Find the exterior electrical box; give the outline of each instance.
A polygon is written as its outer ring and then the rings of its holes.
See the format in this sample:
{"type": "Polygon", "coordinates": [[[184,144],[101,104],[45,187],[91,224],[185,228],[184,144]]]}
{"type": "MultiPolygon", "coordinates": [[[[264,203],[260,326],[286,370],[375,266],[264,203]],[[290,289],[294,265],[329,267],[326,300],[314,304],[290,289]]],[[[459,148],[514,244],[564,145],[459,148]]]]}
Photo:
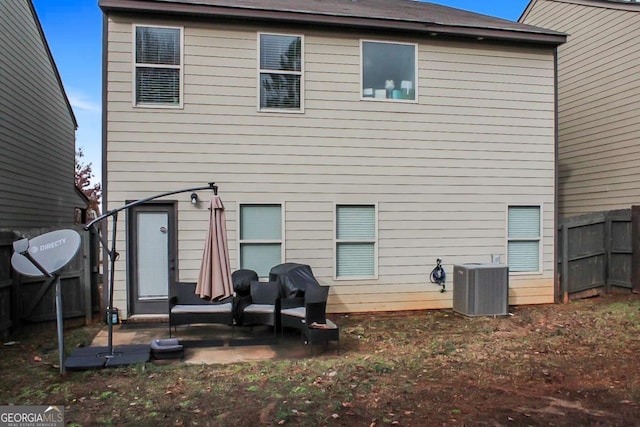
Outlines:
{"type": "Polygon", "coordinates": [[[507,264],[471,263],[469,264],[454,265],[453,276],[453,310],[467,316],[507,315],[509,304],[509,287],[508,283],[509,273],[507,264]]]}

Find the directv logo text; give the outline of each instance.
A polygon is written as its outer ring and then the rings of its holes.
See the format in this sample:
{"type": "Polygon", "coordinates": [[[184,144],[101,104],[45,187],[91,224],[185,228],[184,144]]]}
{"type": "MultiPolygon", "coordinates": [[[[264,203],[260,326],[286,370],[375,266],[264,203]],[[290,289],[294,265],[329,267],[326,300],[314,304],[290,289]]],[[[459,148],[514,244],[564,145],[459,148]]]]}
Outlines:
{"type": "Polygon", "coordinates": [[[67,237],[60,239],[56,241],[41,245],[39,247],[37,246],[32,247],[29,249],[31,253],[36,253],[39,251],[44,251],[52,249],[63,245],[66,244],[67,237]]]}

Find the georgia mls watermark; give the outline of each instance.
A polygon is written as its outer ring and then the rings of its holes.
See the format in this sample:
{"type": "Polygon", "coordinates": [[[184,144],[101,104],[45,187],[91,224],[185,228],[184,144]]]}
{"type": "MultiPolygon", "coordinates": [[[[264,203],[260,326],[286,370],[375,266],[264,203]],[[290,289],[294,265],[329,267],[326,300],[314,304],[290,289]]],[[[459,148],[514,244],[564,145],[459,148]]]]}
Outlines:
{"type": "Polygon", "coordinates": [[[62,427],[65,425],[64,418],[64,406],[48,406],[44,405],[22,406],[0,405],[0,427],[62,427]]]}

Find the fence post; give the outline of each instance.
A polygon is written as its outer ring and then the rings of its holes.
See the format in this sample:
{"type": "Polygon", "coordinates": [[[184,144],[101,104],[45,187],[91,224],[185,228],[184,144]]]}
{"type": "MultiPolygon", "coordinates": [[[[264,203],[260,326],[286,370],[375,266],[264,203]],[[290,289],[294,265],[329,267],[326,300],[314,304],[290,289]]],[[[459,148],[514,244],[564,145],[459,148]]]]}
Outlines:
{"type": "Polygon", "coordinates": [[[90,242],[91,238],[90,231],[82,231],[83,271],[84,293],[85,319],[85,325],[90,325],[92,321],[92,288],[91,271],[92,259],[91,261],[92,254],[90,242]]]}
{"type": "Polygon", "coordinates": [[[561,295],[561,301],[566,304],[569,302],[568,292],[569,268],[569,239],[568,234],[569,228],[566,224],[562,224],[561,227],[562,243],[561,254],[561,283],[560,287],[561,295]]]}
{"type": "Polygon", "coordinates": [[[14,271],[12,271],[12,278],[11,301],[11,311],[12,325],[15,330],[22,327],[22,317],[20,301],[21,300],[19,292],[21,287],[21,276],[14,271]]]}
{"type": "Polygon", "coordinates": [[[640,293],[640,206],[634,205],[631,209],[631,218],[632,222],[631,227],[631,232],[632,260],[631,274],[632,288],[632,292],[636,293],[640,293]]]}
{"type": "Polygon", "coordinates": [[[608,211],[604,213],[605,227],[605,239],[604,243],[605,257],[605,263],[604,267],[605,271],[605,292],[610,294],[612,285],[611,284],[611,271],[613,246],[612,242],[613,238],[613,226],[612,211],[608,211]]]}
{"type": "Polygon", "coordinates": [[[12,273],[11,259],[12,253],[12,241],[15,240],[13,233],[0,231],[0,338],[4,338],[9,336],[12,328],[15,332],[17,325],[17,307],[14,301],[17,290],[15,286],[15,274],[12,273]]]}

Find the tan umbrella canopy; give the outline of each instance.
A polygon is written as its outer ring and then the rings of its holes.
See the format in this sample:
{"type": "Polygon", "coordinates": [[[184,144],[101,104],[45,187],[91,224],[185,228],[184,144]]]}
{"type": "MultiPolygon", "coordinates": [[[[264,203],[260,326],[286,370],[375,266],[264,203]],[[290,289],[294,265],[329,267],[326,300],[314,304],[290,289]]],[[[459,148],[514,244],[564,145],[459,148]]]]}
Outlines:
{"type": "Polygon", "coordinates": [[[205,244],[202,262],[195,292],[202,298],[217,300],[232,295],[233,290],[227,240],[226,223],[224,208],[223,204],[219,196],[215,195],[210,203],[210,218],[208,235],[205,244]]]}

